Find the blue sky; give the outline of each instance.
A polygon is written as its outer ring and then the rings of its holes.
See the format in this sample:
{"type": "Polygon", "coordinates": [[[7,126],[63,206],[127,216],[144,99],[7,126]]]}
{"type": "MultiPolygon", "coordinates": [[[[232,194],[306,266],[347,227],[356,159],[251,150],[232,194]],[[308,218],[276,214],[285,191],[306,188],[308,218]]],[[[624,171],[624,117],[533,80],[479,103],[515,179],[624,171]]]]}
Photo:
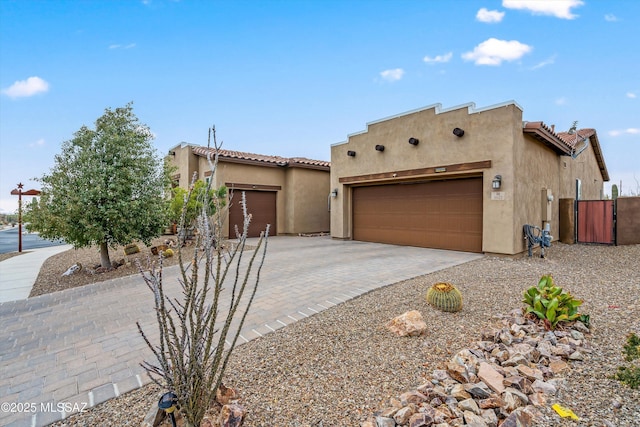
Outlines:
{"type": "Polygon", "coordinates": [[[348,135],[365,129],[365,123],[437,103],[446,108],[473,102],[480,108],[514,99],[524,110],[523,120],[556,124],[556,130],[567,130],[576,119],[581,127],[596,128],[612,181],[606,187],[623,180],[623,191],[640,189],[640,154],[640,1],[555,0],[401,1],[348,0],[296,1],[183,1],[161,0],[127,1],[0,1],[0,212],[14,212],[18,198],[9,194],[19,181],[27,188],[40,188],[32,179],[50,171],[62,143],[83,125],[92,126],[105,109],[120,107],[132,101],[136,115],[157,135],[153,143],[161,155],[181,142],[206,145],[208,127],[215,124],[224,148],[263,154],[330,160],[330,145],[346,140],[348,135]]]}

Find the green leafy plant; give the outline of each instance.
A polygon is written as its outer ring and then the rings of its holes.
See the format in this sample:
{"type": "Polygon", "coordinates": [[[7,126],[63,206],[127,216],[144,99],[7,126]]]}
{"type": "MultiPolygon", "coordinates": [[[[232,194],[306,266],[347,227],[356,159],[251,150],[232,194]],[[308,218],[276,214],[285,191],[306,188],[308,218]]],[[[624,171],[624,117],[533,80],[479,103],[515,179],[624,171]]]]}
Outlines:
{"type": "Polygon", "coordinates": [[[614,378],[623,383],[626,384],[633,389],[637,389],[640,388],[640,367],[636,366],[627,367],[623,366],[618,367],[618,372],[614,376],[614,378]]]}
{"type": "Polygon", "coordinates": [[[543,320],[550,329],[555,329],[558,323],[572,321],[579,319],[583,315],[578,312],[578,307],[584,302],[574,298],[570,293],[566,292],[560,287],[555,284],[551,275],[543,275],[537,286],[532,286],[524,292],[525,314],[532,314],[543,320]]]}
{"type": "Polygon", "coordinates": [[[630,361],[640,358],[640,338],[634,333],[630,333],[627,338],[627,342],[624,346],[625,360],[630,361]]]}

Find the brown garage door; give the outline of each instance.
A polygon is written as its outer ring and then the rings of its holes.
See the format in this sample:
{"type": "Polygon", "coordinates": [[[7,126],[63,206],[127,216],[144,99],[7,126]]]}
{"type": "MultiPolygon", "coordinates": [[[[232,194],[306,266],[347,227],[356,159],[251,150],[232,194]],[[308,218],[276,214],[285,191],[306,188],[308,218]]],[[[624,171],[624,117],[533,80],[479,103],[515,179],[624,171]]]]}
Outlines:
{"type": "Polygon", "coordinates": [[[482,252],[482,178],[469,178],[452,180],[382,185],[353,188],[353,236],[355,240],[474,252],[482,252]]]}
{"type": "MultiPolygon", "coordinates": [[[[266,229],[267,224],[270,224],[269,235],[277,235],[276,222],[276,192],[272,191],[253,191],[245,190],[247,206],[247,212],[253,216],[249,228],[248,237],[258,237],[262,231],[266,229]]],[[[235,230],[236,224],[239,231],[242,232],[243,222],[243,216],[241,204],[242,190],[235,190],[229,210],[229,238],[235,238],[236,234],[235,230]]]]}

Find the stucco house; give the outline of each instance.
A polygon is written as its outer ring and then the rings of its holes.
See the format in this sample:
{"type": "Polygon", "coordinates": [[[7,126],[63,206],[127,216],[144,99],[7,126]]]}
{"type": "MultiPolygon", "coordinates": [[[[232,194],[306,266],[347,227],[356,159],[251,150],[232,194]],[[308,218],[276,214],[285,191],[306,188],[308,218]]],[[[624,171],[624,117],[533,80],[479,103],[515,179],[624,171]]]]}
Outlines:
{"type": "Polygon", "coordinates": [[[550,226],[552,236],[558,236],[559,199],[602,199],[604,182],[609,178],[596,131],[588,128],[558,134],[550,124],[523,121],[523,110],[514,100],[484,108],[478,108],[472,103],[447,109],[438,104],[368,123],[365,131],[348,135],[348,140],[331,146],[331,236],[337,238],[476,252],[514,255],[526,250],[522,225],[550,226]]]}
{"type": "Polygon", "coordinates": [[[329,181],[330,162],[300,158],[288,158],[220,149],[216,173],[213,177],[206,157],[214,151],[206,147],[185,144],[181,144],[170,149],[168,157],[170,163],[177,168],[174,179],[181,188],[188,188],[195,172],[198,178],[206,182],[213,180],[213,187],[226,186],[232,196],[226,221],[224,227],[226,236],[235,236],[235,225],[242,229],[241,192],[245,192],[248,212],[252,214],[252,221],[249,231],[250,237],[255,237],[270,223],[270,235],[294,235],[308,233],[328,232],[330,226],[328,207],[329,181]]]}

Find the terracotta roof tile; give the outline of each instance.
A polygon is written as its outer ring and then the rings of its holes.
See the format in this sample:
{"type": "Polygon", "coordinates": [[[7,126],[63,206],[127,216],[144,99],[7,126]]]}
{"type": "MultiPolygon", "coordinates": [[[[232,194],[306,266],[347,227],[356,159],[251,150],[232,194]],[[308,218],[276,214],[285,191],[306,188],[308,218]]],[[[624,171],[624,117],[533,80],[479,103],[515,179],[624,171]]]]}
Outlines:
{"type": "MultiPolygon", "coordinates": [[[[324,168],[330,168],[330,162],[310,159],[301,157],[287,158],[278,156],[264,155],[252,153],[220,149],[219,152],[219,158],[224,159],[231,159],[259,163],[263,163],[280,166],[292,166],[324,168]]],[[[193,153],[199,156],[206,157],[209,153],[213,154],[215,149],[199,146],[197,146],[192,148],[193,153]]]]}

